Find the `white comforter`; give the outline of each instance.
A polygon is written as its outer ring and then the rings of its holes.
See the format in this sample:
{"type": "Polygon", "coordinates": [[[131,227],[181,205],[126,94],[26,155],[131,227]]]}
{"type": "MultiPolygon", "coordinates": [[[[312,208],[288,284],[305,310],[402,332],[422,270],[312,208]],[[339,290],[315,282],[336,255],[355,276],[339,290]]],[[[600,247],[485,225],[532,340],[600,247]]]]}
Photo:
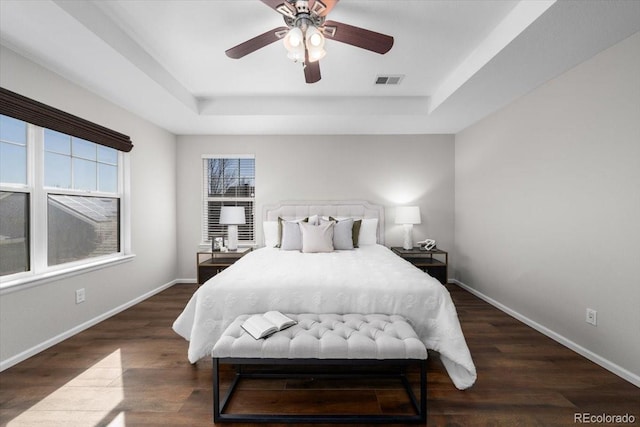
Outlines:
{"type": "Polygon", "coordinates": [[[437,281],[394,254],[382,245],[371,245],[354,250],[312,254],[268,248],[263,248],[249,253],[223,272],[215,276],[198,289],[173,325],[175,331],[189,341],[188,360],[193,363],[210,354],[214,344],[225,329],[238,315],[276,310],[286,313],[367,313],[399,314],[408,319],[427,348],[438,352],[455,386],[461,389],[469,388],[476,380],[476,371],[461,329],[455,308],[447,290],[437,281]]]}

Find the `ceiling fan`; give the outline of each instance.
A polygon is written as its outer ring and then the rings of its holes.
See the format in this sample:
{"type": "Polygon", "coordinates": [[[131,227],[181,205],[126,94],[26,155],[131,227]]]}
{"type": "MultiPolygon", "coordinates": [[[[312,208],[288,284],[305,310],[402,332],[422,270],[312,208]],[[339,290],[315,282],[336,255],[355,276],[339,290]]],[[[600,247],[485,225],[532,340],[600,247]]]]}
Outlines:
{"type": "Polygon", "coordinates": [[[255,37],[227,50],[226,55],[231,58],[238,59],[247,55],[278,40],[282,39],[288,52],[287,56],[295,62],[304,63],[304,73],[306,83],[315,83],[321,79],[319,61],[326,53],[324,46],[325,38],[341,42],[381,54],[387,53],[393,45],[394,41],[393,37],[365,29],[334,21],[326,20],[326,16],[340,0],[260,0],[265,4],[282,15],[286,26],[278,27],[255,37]]]}

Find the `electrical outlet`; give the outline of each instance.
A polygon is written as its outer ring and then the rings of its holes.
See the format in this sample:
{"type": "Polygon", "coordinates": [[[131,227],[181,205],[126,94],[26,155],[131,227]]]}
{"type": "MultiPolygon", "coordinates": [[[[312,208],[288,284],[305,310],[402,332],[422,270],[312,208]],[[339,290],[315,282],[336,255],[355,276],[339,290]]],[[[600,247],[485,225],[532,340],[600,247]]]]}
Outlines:
{"type": "Polygon", "coordinates": [[[597,311],[593,309],[587,307],[586,312],[586,322],[594,326],[597,326],[597,311]]]}
{"type": "Polygon", "coordinates": [[[79,289],[77,289],[75,293],[76,297],[76,304],[79,304],[85,301],[85,289],[83,288],[79,289]]]}

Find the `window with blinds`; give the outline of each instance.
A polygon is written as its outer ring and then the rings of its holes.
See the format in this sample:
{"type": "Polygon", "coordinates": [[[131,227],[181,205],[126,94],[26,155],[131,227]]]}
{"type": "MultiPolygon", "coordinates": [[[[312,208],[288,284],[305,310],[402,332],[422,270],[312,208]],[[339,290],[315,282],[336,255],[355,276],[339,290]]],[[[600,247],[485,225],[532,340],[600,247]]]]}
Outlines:
{"type": "Polygon", "coordinates": [[[255,158],[251,156],[240,155],[226,156],[208,155],[203,157],[203,205],[202,228],[202,242],[210,243],[214,237],[222,237],[227,238],[227,226],[219,224],[221,208],[223,206],[237,206],[244,207],[246,224],[238,226],[238,239],[240,243],[250,244],[255,242],[255,224],[254,217],[255,195],[255,158]]]}

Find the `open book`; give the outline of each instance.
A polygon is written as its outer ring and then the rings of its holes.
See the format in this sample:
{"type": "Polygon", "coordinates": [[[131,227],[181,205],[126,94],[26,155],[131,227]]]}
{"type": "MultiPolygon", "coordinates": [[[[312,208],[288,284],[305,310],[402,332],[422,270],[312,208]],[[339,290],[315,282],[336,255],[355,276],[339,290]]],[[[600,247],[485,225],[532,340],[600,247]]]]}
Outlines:
{"type": "Polygon", "coordinates": [[[287,328],[297,323],[296,321],[286,316],[278,311],[270,311],[263,314],[255,314],[248,318],[241,326],[246,331],[256,339],[264,338],[276,332],[287,328]]]}

